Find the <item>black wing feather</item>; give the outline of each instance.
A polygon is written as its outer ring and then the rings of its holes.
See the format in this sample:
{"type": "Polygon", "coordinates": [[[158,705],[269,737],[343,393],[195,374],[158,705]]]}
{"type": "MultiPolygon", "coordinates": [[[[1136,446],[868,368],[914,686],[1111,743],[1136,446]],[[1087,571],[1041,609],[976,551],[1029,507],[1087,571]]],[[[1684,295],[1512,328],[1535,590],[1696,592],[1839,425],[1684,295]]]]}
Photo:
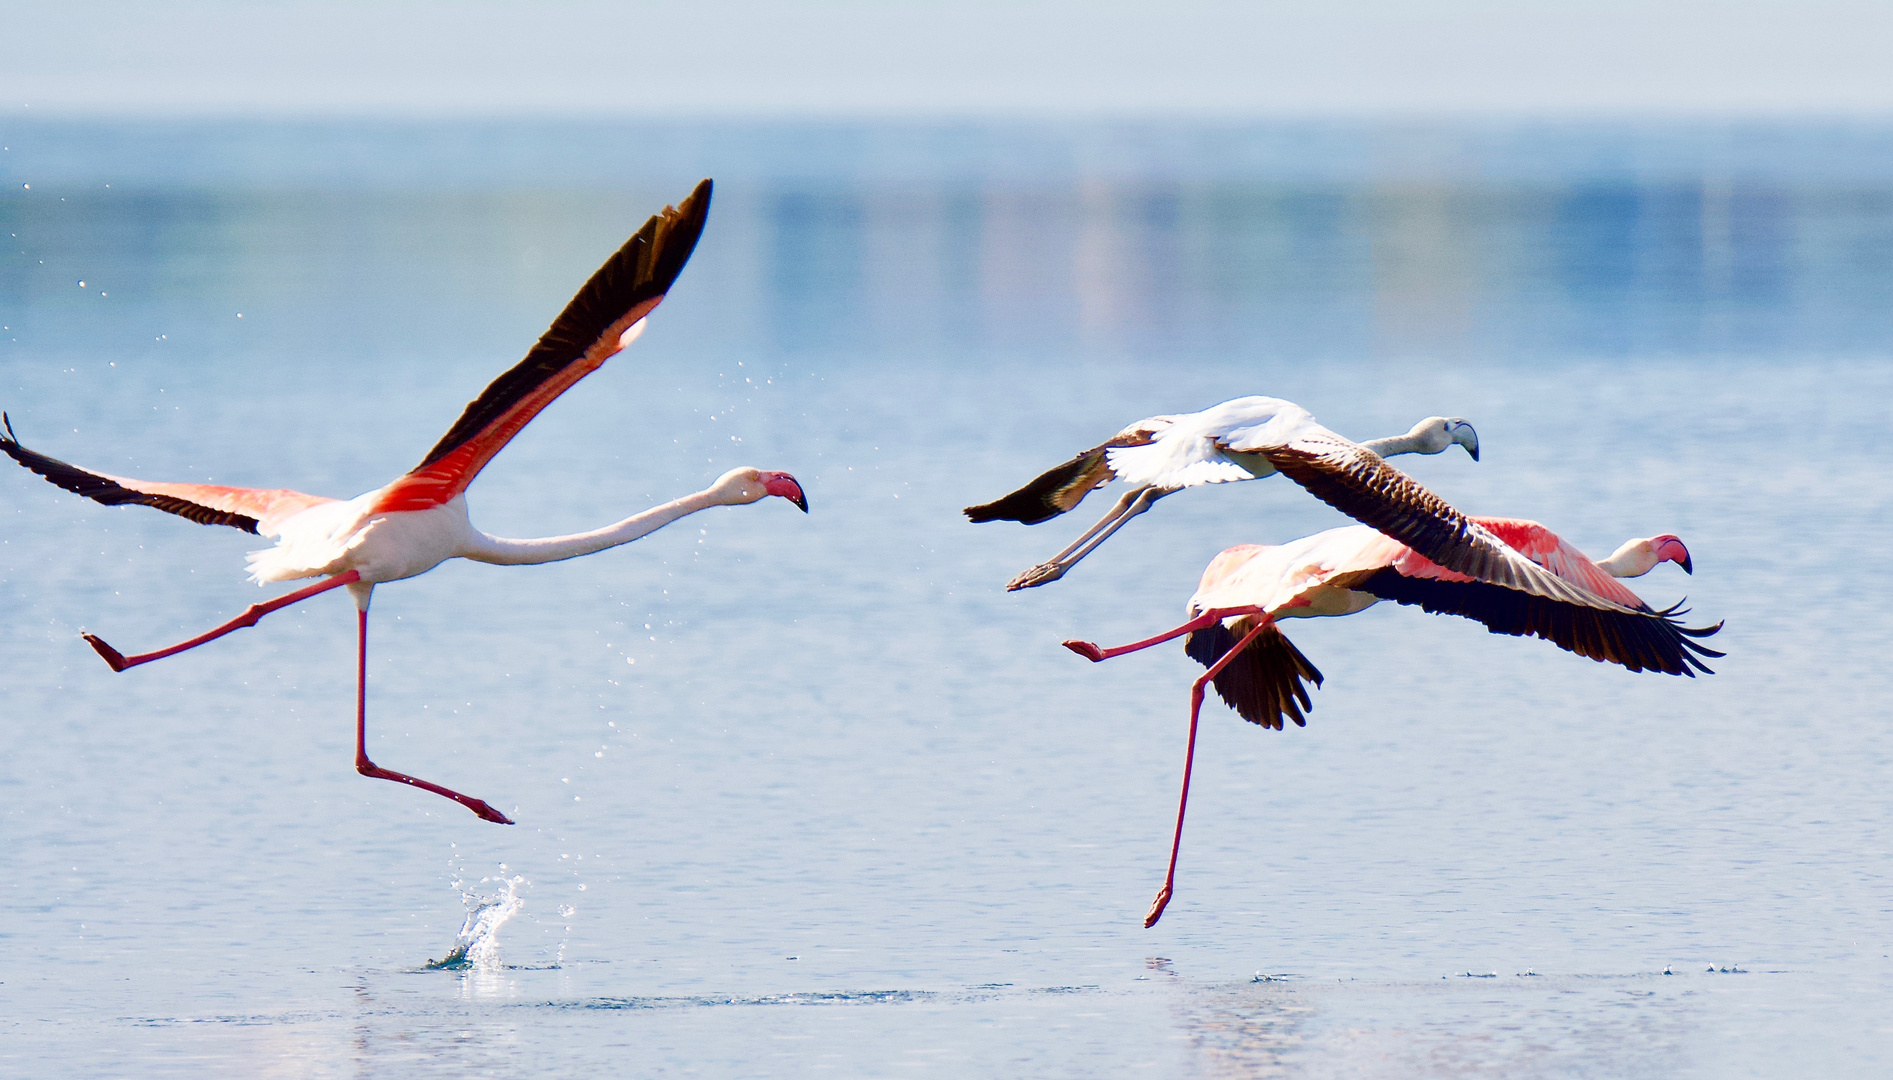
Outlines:
{"type": "Polygon", "coordinates": [[[1561,578],[1527,559],[1490,531],[1369,450],[1335,436],[1321,441],[1259,450],[1278,471],[1336,509],[1402,543],[1438,565],[1479,580],[1581,606],[1624,613],[1633,611],[1561,578]]]}
{"type": "MultiPolygon", "coordinates": [[[[1304,713],[1313,709],[1306,681],[1320,687],[1324,677],[1274,625],[1259,634],[1249,647],[1214,676],[1212,682],[1222,700],[1248,721],[1281,731],[1285,715],[1299,726],[1305,726],[1304,713]]],[[[1219,622],[1207,628],[1192,632],[1186,640],[1186,654],[1208,668],[1239,643],[1241,634],[1219,622]]]]}
{"type": "Polygon", "coordinates": [[[1403,604],[1418,606],[1430,613],[1454,614],[1479,621],[1495,634],[1541,637],[1564,649],[1596,660],[1618,663],[1632,671],[1647,670],[1694,677],[1696,672],[1713,673],[1700,658],[1726,655],[1692,640],[1717,634],[1723,624],[1697,628],[1683,626],[1679,618],[1687,612],[1679,606],[1630,614],[1569,604],[1483,582],[1455,582],[1404,576],[1386,567],[1350,588],[1403,604]]]}
{"type": "Polygon", "coordinates": [[[1107,452],[1113,448],[1147,445],[1153,440],[1154,431],[1138,428],[1125,431],[1105,443],[1085,451],[1043,473],[1018,490],[991,502],[965,508],[963,512],[974,524],[995,520],[1012,520],[1033,526],[1072,510],[1093,490],[1112,480],[1115,475],[1107,462],[1107,452]]]}
{"type": "Polygon", "coordinates": [[[691,256],[705,224],[712,193],[712,181],[706,178],[679,205],[649,219],[583,286],[522,361],[494,380],[464,411],[416,469],[433,464],[485,428],[520,400],[586,353],[615,322],[642,303],[665,295],[691,256]]]}
{"type": "Polygon", "coordinates": [[[237,513],[219,510],[173,496],[153,494],[130,490],[112,479],[25,448],[18,441],[7,417],[0,413],[0,425],[4,426],[5,435],[0,437],[0,450],[31,471],[66,490],[109,506],[140,505],[155,508],[201,524],[231,526],[253,534],[259,531],[258,519],[237,513]]]}
{"type": "Polygon", "coordinates": [[[992,502],[965,508],[963,512],[974,524],[995,520],[1015,520],[1027,525],[1034,525],[1058,516],[1072,509],[1092,490],[1111,479],[1112,474],[1106,461],[1107,444],[1086,451],[1042,474],[1020,489],[992,502]]]}

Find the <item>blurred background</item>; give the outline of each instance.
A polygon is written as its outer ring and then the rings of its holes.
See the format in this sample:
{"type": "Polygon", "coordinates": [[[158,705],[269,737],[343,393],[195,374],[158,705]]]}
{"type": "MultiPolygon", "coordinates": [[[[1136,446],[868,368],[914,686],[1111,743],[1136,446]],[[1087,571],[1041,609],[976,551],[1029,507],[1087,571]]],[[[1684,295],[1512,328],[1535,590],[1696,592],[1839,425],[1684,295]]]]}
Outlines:
{"type": "Polygon", "coordinates": [[[794,471],[812,503],[705,513],[610,554],[527,570],[451,565],[377,592],[368,709],[376,760],[490,799],[521,821],[510,830],[351,770],[352,617],[329,596],[184,656],[114,676],[77,637],[82,628],[141,650],[201,632],[263,596],[241,576],[254,537],[78,499],[20,470],[0,474],[0,846],[0,1062],[26,1075],[438,1075],[1883,1076],[1893,1045],[1883,1005],[1893,987],[1886,592],[1862,566],[1889,517],[1876,456],[1893,386],[1893,11],[1865,3],[1454,3],[1436,4],[69,4],[0,8],[0,400],[26,446],[112,474],[355,494],[405,471],[644,217],[713,175],[717,194],[702,246],[642,340],[548,409],[469,491],[476,526],[513,537],[585,530],[694,489],[736,463],[794,471]],[[1010,596],[999,585],[1070,541],[1104,504],[1032,529],[959,516],[1136,419],[1257,392],[1291,398],[1354,438],[1391,434],[1434,412],[1474,421],[1485,450],[1400,463],[1466,511],[1540,518],[1593,555],[1664,530],[1689,542],[1696,576],[1664,567],[1636,587],[1726,626],[1712,678],[1640,676],[1405,608],[1289,627],[1327,679],[1307,729],[1266,733],[1207,709],[1176,901],[1154,931],[1137,923],[1164,870],[1193,664],[1176,648],[1086,666],[1060,639],[1131,640],[1175,623],[1207,559],[1234,542],[1281,542],[1343,521],[1281,481],[1167,499],[1060,583],[1010,596]]]}

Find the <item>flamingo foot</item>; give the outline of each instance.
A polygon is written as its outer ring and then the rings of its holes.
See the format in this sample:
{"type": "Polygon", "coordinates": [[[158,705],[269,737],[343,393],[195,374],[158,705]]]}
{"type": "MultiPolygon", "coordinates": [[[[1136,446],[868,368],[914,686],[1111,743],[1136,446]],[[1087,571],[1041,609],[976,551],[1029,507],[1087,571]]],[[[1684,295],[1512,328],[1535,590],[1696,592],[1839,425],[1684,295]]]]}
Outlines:
{"type": "Polygon", "coordinates": [[[83,633],[82,637],[108,664],[114,672],[121,672],[132,666],[125,656],[98,637],[89,633],[83,633]]]}
{"type": "Polygon", "coordinates": [[[1005,591],[1016,591],[1027,588],[1040,586],[1061,578],[1069,567],[1055,562],[1047,562],[1032,567],[1018,574],[1006,584],[1005,591]]]}
{"type": "Polygon", "coordinates": [[[358,773],[371,778],[382,779],[418,787],[454,800],[469,809],[482,819],[498,824],[510,825],[516,823],[484,801],[408,775],[379,767],[364,758],[359,760],[356,765],[358,773]]]}
{"type": "Polygon", "coordinates": [[[483,800],[474,799],[462,803],[483,819],[496,824],[509,825],[516,824],[513,820],[507,817],[503,813],[492,807],[483,800]]]}
{"type": "Polygon", "coordinates": [[[1075,640],[1067,640],[1062,643],[1064,647],[1093,662],[1100,662],[1106,658],[1104,651],[1092,642],[1075,640]]]}
{"type": "Polygon", "coordinates": [[[1151,906],[1145,917],[1143,925],[1147,928],[1154,926],[1161,917],[1172,895],[1172,887],[1167,881],[1154,898],[1151,906]]]}

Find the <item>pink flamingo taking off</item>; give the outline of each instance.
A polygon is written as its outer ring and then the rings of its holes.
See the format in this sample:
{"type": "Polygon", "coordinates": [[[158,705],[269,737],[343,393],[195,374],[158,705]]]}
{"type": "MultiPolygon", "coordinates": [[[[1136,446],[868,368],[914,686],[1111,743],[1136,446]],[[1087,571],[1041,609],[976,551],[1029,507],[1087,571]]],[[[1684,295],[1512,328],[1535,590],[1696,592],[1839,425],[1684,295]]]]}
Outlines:
{"type": "Polygon", "coordinates": [[[501,565],[545,563],[590,554],[633,541],[685,516],[714,506],[747,504],[778,495],[807,512],[806,494],[790,474],[743,467],[728,471],[707,488],[588,533],[520,540],[489,536],[471,526],[464,491],[481,470],[540,410],[635,339],[688,260],[704,226],[713,187],[707,178],[685,200],[653,217],[596,271],[522,361],[490,383],[417,467],[386,486],[346,501],[281,489],[256,489],[127,479],[79,468],[22,447],[7,420],[0,450],[54,484],[107,505],[146,505],[204,524],[225,525],[277,539],[274,547],[249,554],[250,576],[259,584],[308,578],[324,580],[258,605],[208,632],[166,649],[126,656],[91,633],[83,636],[116,672],[182,652],[259,621],[264,615],[334,588],[347,586],[358,608],[357,771],[366,776],[404,783],[453,799],[488,821],[511,825],[511,820],[484,801],[374,764],[366,751],[365,710],[367,616],[374,585],[418,575],[453,557],[501,565]]]}
{"type": "Polygon", "coordinates": [[[1666,560],[1693,572],[1687,547],[1673,534],[1631,541],[1595,563],[1541,524],[1523,520],[1471,517],[1472,522],[1565,583],[1611,604],[1606,608],[1547,596],[1445,568],[1399,541],[1363,525],[1336,528],[1279,546],[1243,545],[1223,550],[1208,565],[1188,606],[1189,621],[1163,634],[1109,650],[1088,642],[1066,641],[1065,646],[1096,662],[1189,634],[1185,651],[1208,669],[1192,684],[1188,744],[1172,851],[1166,878],[1145,919],[1146,928],[1156,923],[1171,898],[1205,683],[1213,682],[1223,699],[1249,722],[1281,730],[1284,716],[1303,726],[1311,701],[1306,684],[1322,685],[1322,675],[1280,631],[1279,619],[1353,615],[1385,599],[1481,621],[1494,633],[1540,637],[1574,653],[1628,668],[1691,676],[1709,670],[1699,656],[1723,656],[1694,640],[1716,633],[1722,625],[1693,629],[1680,624],[1681,608],[1654,610],[1615,579],[1640,576],[1666,560]]]}
{"type": "Polygon", "coordinates": [[[968,507],[963,511],[973,523],[1010,519],[1033,526],[1073,510],[1090,492],[1117,479],[1127,490],[1098,522],[1052,558],[1018,574],[1004,587],[1009,591],[1045,585],[1060,578],[1130,520],[1150,509],[1157,500],[1187,488],[1265,478],[1281,471],[1264,447],[1294,437],[1323,444],[1330,451],[1344,447],[1368,451],[1382,458],[1402,454],[1438,454],[1458,444],[1477,462],[1479,439],[1472,425],[1460,417],[1428,417],[1403,434],[1355,444],[1315,423],[1313,417],[1297,405],[1278,398],[1251,396],[1226,401],[1195,413],[1150,417],[1133,423],[1106,441],[1041,474],[1018,490],[989,503],[968,507]]]}

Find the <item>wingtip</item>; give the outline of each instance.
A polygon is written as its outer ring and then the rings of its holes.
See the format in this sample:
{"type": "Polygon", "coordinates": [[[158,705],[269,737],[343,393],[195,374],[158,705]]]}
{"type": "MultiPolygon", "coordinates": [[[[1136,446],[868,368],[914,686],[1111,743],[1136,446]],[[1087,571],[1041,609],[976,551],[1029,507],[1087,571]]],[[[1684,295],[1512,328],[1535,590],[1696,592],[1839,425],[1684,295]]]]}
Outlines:
{"type": "Polygon", "coordinates": [[[705,177],[695,186],[689,195],[675,206],[666,208],[677,218],[693,217],[701,221],[707,217],[708,208],[713,196],[713,179],[705,177]]]}

